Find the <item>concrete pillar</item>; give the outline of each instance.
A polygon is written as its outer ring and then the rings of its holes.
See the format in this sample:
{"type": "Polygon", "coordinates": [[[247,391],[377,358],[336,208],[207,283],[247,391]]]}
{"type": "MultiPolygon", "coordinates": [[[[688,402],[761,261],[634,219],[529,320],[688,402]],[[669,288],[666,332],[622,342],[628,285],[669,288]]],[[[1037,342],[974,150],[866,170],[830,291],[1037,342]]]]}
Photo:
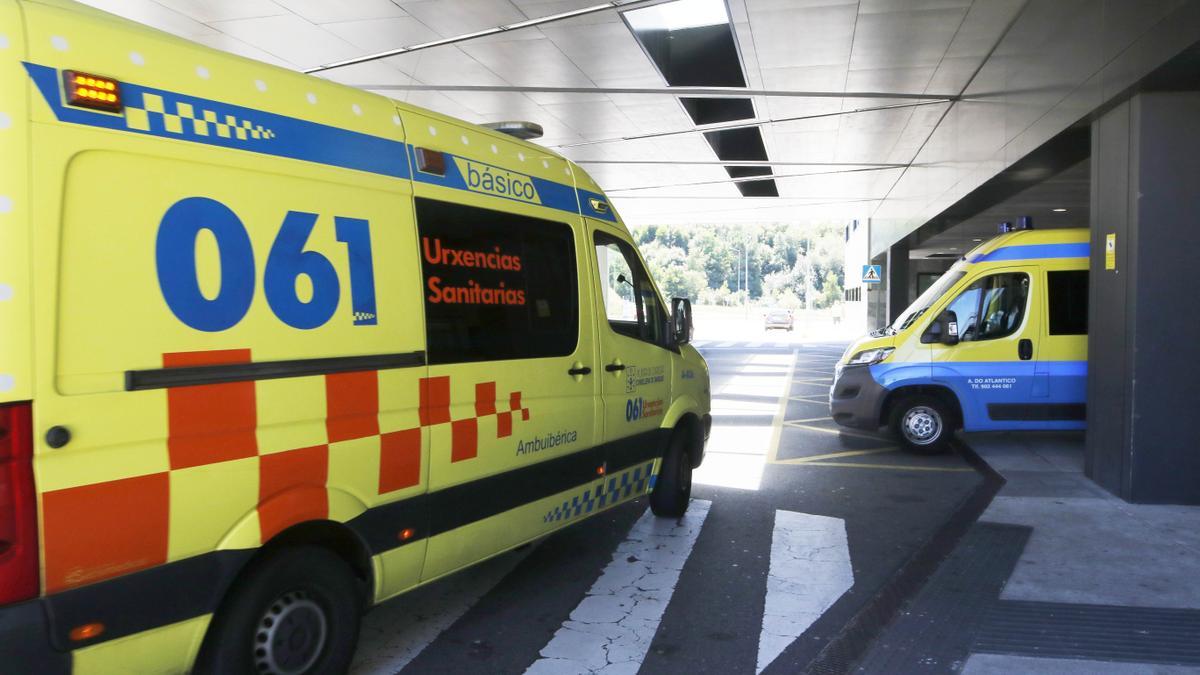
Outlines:
{"type": "Polygon", "coordinates": [[[887,258],[884,269],[886,277],[887,309],[887,323],[894,322],[901,312],[910,304],[909,291],[910,279],[909,248],[907,240],[902,240],[890,246],[887,252],[887,258]]]}
{"type": "Polygon", "coordinates": [[[1091,248],[1089,306],[1089,348],[1086,473],[1114,494],[1132,502],[1200,504],[1200,422],[1195,411],[1200,400],[1200,357],[1194,348],[1200,333],[1200,294],[1190,273],[1200,261],[1200,124],[1200,93],[1143,93],[1107,112],[1092,124],[1091,248]],[[1106,269],[1106,241],[1115,234],[1115,269],[1106,269]]]}
{"type": "Polygon", "coordinates": [[[873,330],[888,325],[887,302],[887,256],[886,252],[870,259],[869,264],[878,265],[884,267],[884,281],[881,283],[863,284],[863,288],[867,298],[869,321],[869,329],[873,330]]]}

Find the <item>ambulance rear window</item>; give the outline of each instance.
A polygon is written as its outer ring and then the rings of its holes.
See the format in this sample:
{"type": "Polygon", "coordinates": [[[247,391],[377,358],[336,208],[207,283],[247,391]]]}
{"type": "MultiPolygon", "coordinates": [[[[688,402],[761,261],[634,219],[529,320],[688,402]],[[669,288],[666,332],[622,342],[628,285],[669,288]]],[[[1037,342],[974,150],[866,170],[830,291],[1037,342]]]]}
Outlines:
{"type": "Polygon", "coordinates": [[[564,356],[574,353],[578,335],[578,290],[573,230],[564,223],[418,197],[416,207],[423,274],[422,290],[425,301],[428,361],[437,364],[564,356]]]}

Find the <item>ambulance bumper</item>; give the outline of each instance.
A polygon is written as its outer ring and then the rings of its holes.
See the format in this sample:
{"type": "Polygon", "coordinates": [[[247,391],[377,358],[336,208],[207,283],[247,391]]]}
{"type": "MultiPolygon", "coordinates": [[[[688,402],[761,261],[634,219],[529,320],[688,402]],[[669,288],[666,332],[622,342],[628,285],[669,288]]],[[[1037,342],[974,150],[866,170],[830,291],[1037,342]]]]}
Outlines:
{"type": "Polygon", "coordinates": [[[71,654],[55,651],[50,644],[48,619],[43,603],[36,600],[0,608],[0,663],[4,672],[23,673],[54,674],[71,672],[71,654]]]}
{"type": "Polygon", "coordinates": [[[880,427],[882,406],[888,391],[875,380],[867,366],[858,366],[844,367],[839,364],[834,382],[830,390],[830,409],[833,420],[843,426],[873,431],[880,427]]]}

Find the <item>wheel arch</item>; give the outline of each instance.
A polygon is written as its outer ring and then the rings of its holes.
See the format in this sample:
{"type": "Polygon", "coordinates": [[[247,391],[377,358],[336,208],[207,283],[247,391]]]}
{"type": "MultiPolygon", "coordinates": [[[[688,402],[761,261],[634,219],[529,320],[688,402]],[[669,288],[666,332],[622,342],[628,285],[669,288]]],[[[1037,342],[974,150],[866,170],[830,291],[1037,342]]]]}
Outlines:
{"type": "Polygon", "coordinates": [[[955,430],[963,425],[963,410],[958,397],[953,390],[946,386],[933,384],[920,384],[918,385],[909,385],[892,390],[884,399],[880,409],[879,426],[885,426],[889,424],[895,406],[904,399],[914,395],[930,395],[942,400],[955,415],[955,430]]]}
{"type": "Polygon", "coordinates": [[[309,545],[327,549],[343,560],[352,570],[361,585],[362,596],[364,607],[369,604],[373,597],[376,578],[372,557],[366,544],[360,536],[346,524],[330,520],[312,520],[295,524],[279,533],[263,545],[250,562],[268,556],[277,551],[287,547],[309,545]]]}
{"type": "Polygon", "coordinates": [[[703,424],[699,416],[694,412],[689,411],[681,415],[672,428],[672,434],[685,434],[689,448],[693,450],[691,460],[692,468],[698,468],[703,460],[704,452],[705,437],[703,424]]]}

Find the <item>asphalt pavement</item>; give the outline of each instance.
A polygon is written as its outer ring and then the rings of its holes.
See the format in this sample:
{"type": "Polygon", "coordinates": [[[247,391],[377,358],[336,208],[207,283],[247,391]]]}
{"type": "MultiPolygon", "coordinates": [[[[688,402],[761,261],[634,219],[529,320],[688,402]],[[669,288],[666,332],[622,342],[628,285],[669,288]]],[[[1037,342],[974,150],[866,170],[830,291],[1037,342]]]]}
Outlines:
{"type": "Polygon", "coordinates": [[[367,615],[353,673],[748,673],[845,672],[861,657],[899,607],[932,572],[947,542],[973,521],[988,478],[957,454],[923,458],[903,453],[887,436],[839,429],[828,419],[827,394],[834,364],[845,344],[764,338],[752,341],[712,341],[696,343],[709,361],[712,376],[714,427],[705,464],[696,474],[692,508],[679,522],[653,518],[644,499],[623,505],[545,539],[385,603],[367,615]]]}

